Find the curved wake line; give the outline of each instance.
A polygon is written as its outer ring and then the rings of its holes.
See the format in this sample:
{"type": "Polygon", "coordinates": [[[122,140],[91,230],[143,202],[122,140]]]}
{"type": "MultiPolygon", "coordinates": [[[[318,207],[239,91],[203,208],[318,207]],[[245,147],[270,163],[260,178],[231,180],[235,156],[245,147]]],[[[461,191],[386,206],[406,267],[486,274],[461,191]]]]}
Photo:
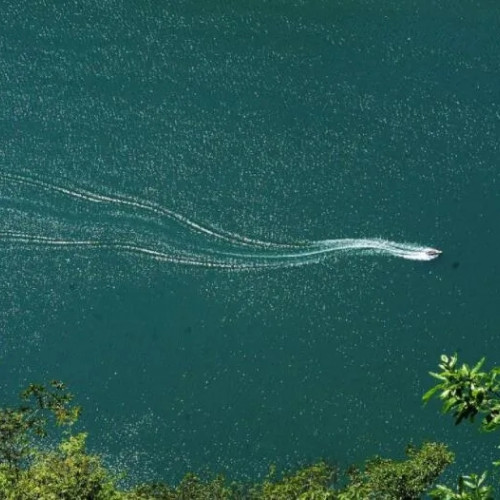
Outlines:
{"type": "Polygon", "coordinates": [[[0,233],[1,242],[33,246],[39,249],[43,247],[68,248],[89,248],[101,250],[115,250],[140,255],[159,261],[194,266],[243,270],[250,269],[293,267],[320,262],[333,253],[355,252],[371,255],[382,254],[417,261],[428,261],[435,258],[428,255],[428,248],[376,239],[350,239],[326,240],[313,243],[317,248],[297,252],[272,255],[254,254],[240,254],[232,252],[217,252],[212,255],[208,254],[204,256],[194,255],[171,254],[127,242],[122,242],[91,240],[69,240],[6,231],[0,233]]]}
{"type": "Polygon", "coordinates": [[[217,231],[203,226],[178,213],[156,204],[134,198],[122,196],[111,196],[98,194],[82,189],[72,189],[48,183],[41,180],[8,173],[0,173],[0,179],[13,181],[18,183],[40,188],[68,196],[73,198],[91,202],[125,206],[131,207],[150,212],[158,216],[164,216],[172,219],[191,229],[214,238],[249,246],[259,246],[265,248],[293,248],[297,245],[292,245],[269,242],[253,239],[226,231],[219,230],[217,231]]]}
{"type": "Polygon", "coordinates": [[[292,267],[320,262],[335,254],[383,255],[417,261],[431,261],[441,253],[431,248],[413,244],[401,243],[375,238],[317,240],[298,244],[281,244],[256,240],[230,232],[218,231],[203,226],[178,213],[156,204],[131,197],[103,195],[80,189],[63,187],[40,180],[24,177],[16,174],[0,173],[0,180],[9,181],[15,184],[38,188],[85,202],[110,205],[122,211],[117,213],[124,218],[131,215],[135,217],[138,224],[144,224],[144,213],[149,214],[147,220],[159,226],[153,246],[136,241],[135,237],[140,231],[134,232],[134,241],[126,240],[122,241],[112,237],[80,238],[72,239],[12,231],[0,231],[0,242],[38,248],[69,248],[111,250],[133,254],[164,262],[194,266],[213,267],[231,269],[255,269],[292,267]],[[187,230],[187,234],[202,236],[206,239],[195,246],[185,245],[181,246],[172,239],[172,235],[161,226],[165,220],[171,220],[187,230]],[[225,244],[226,248],[213,247],[214,241],[218,241],[220,245],[225,244]],[[125,209],[132,209],[132,214],[128,213],[125,209]]]}

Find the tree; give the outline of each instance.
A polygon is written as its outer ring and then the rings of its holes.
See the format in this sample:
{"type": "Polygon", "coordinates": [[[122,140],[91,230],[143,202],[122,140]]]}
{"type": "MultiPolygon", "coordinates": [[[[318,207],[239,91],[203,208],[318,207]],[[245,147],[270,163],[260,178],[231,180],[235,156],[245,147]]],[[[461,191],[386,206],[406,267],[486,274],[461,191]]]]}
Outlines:
{"type": "Polygon", "coordinates": [[[424,443],[420,449],[410,445],[407,450],[408,459],[400,461],[378,458],[368,461],[362,471],[354,471],[351,475],[349,484],[338,496],[339,500],[375,499],[394,500],[418,500],[436,480],[446,467],[453,462],[454,456],[445,445],[438,443],[424,443]]]}
{"type": "Polygon", "coordinates": [[[74,436],[70,436],[63,440],[56,449],[48,451],[36,450],[30,466],[22,469],[15,481],[10,484],[7,498],[27,500],[51,499],[72,500],[119,500],[124,498],[123,494],[116,489],[115,479],[103,465],[99,456],[86,453],[85,443],[87,435],[83,432],[74,436]]]}
{"type": "Polygon", "coordinates": [[[7,466],[15,473],[19,468],[23,460],[30,456],[31,452],[30,443],[33,437],[43,438],[47,433],[48,417],[53,416],[57,425],[70,427],[77,419],[80,413],[80,407],[70,405],[73,397],[60,381],[51,381],[48,387],[37,384],[32,384],[21,394],[22,404],[16,407],[0,408],[0,465],[7,466]]]}
{"type": "MultiPolygon", "coordinates": [[[[480,359],[472,368],[467,363],[459,366],[457,353],[451,356],[441,355],[439,366],[440,372],[430,372],[430,375],[440,381],[423,395],[424,404],[437,396],[442,402],[442,413],[451,413],[457,425],[464,421],[474,422],[477,416],[480,420],[479,429],[486,432],[494,431],[500,428],[500,381],[498,377],[500,373],[500,368],[496,367],[487,372],[481,370],[485,362],[485,358],[480,359]]],[[[430,493],[432,498],[444,500],[493,500],[493,488],[485,484],[487,473],[483,471],[481,475],[473,474],[461,476],[455,490],[439,485],[430,493]]],[[[500,461],[493,464],[500,465],[500,461]]]]}
{"type": "Polygon", "coordinates": [[[473,422],[477,414],[482,417],[480,426],[482,431],[494,431],[500,427],[500,382],[497,378],[500,374],[500,367],[495,367],[488,372],[480,371],[486,359],[483,358],[471,368],[468,364],[458,365],[458,358],[456,354],[452,356],[441,355],[440,372],[430,372],[431,376],[439,380],[438,384],[431,388],[423,397],[424,404],[428,402],[431,398],[437,395],[443,402],[442,413],[452,413],[457,425],[466,420],[473,422]]]}
{"type": "MultiPolygon", "coordinates": [[[[453,459],[453,454],[441,443],[426,443],[419,447],[409,447],[405,460],[394,460],[378,457],[369,460],[359,468],[354,468],[342,475],[337,468],[323,461],[283,474],[278,474],[273,466],[265,479],[254,484],[230,482],[223,476],[202,478],[190,472],[175,486],[164,483],[141,484],[129,489],[119,488],[116,475],[107,469],[99,455],[89,453],[85,448],[87,433],[72,434],[72,429],[80,414],[80,407],[72,405],[73,397],[61,382],[53,381],[48,386],[33,384],[21,394],[21,404],[16,407],[0,408],[0,500],[227,500],[416,500],[426,493],[444,469],[453,459]],[[58,446],[48,447],[40,440],[59,427],[61,432],[58,446]]],[[[439,486],[442,496],[437,498],[462,499],[457,496],[443,496],[448,490],[439,486]]],[[[472,476],[463,480],[463,487],[477,479],[472,476]]],[[[483,487],[484,478],[478,478],[478,487],[483,487]]]]}

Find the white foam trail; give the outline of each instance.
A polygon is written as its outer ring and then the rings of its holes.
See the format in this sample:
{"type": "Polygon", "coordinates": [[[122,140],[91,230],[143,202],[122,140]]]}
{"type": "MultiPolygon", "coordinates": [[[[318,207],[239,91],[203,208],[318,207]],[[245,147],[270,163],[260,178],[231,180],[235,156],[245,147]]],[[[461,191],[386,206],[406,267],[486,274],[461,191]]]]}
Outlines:
{"type": "MultiPolygon", "coordinates": [[[[323,258],[335,253],[354,253],[372,255],[384,255],[417,261],[429,261],[437,258],[439,254],[433,254],[434,249],[430,247],[423,247],[415,244],[401,243],[380,239],[337,239],[335,240],[320,240],[303,245],[300,250],[285,253],[264,255],[263,253],[245,254],[247,258],[271,260],[281,260],[306,259],[310,258],[312,262],[319,258],[323,258]]],[[[223,253],[226,255],[238,255],[231,253],[223,253]]]]}
{"type": "Polygon", "coordinates": [[[429,261],[437,258],[440,254],[433,254],[434,249],[430,247],[424,247],[419,245],[406,243],[401,243],[380,239],[341,239],[339,240],[325,240],[320,243],[330,250],[337,249],[365,251],[376,253],[384,254],[409,260],[420,261],[429,261]]]}
{"type": "Polygon", "coordinates": [[[224,240],[233,243],[238,243],[243,245],[273,248],[288,248],[292,247],[291,245],[268,242],[250,238],[226,231],[219,230],[217,231],[203,226],[178,213],[156,204],[133,198],[121,196],[112,196],[97,194],[81,189],[71,189],[53,184],[37,179],[29,178],[15,174],[7,173],[0,173],[0,179],[9,180],[22,184],[37,187],[78,199],[95,203],[102,203],[120,206],[126,206],[150,212],[158,216],[162,216],[170,218],[200,233],[202,233],[214,238],[224,240]]]}
{"type": "Polygon", "coordinates": [[[380,239],[336,239],[312,241],[299,244],[287,244],[283,245],[255,240],[231,233],[217,232],[194,222],[182,215],[160,206],[138,199],[96,194],[85,190],[63,187],[51,184],[41,180],[28,178],[14,174],[0,173],[0,179],[18,184],[36,187],[86,202],[108,204],[119,208],[124,207],[135,209],[134,215],[140,220],[140,212],[146,212],[156,216],[153,222],[160,223],[162,218],[173,220],[193,233],[207,237],[205,241],[193,247],[186,245],[180,248],[174,248],[165,231],[157,231],[157,249],[136,241],[96,238],[79,238],[55,237],[11,231],[0,231],[0,242],[29,246],[62,248],[66,247],[111,250],[136,254],[155,260],[193,266],[215,267],[233,269],[248,269],[290,267],[320,262],[334,254],[386,255],[416,261],[429,261],[435,259],[438,255],[433,249],[413,244],[401,243],[380,239]],[[222,241],[227,246],[220,248],[210,244],[214,239],[222,241]]]}
{"type": "Polygon", "coordinates": [[[429,248],[377,239],[349,239],[327,240],[311,243],[310,248],[300,251],[277,254],[239,253],[218,251],[213,254],[181,254],[173,252],[171,254],[126,242],[113,242],[94,240],[70,240],[5,231],[0,233],[0,240],[7,243],[24,244],[37,248],[46,247],[71,247],[121,251],[141,255],[159,261],[193,266],[222,268],[242,270],[247,269],[290,267],[305,265],[320,262],[334,253],[357,253],[370,255],[381,254],[412,260],[428,261],[437,257],[427,254],[429,248]]]}
{"type": "MultiPolygon", "coordinates": [[[[138,254],[163,262],[169,262],[177,264],[183,264],[195,266],[213,267],[213,263],[209,261],[202,261],[181,256],[179,257],[136,245],[132,244],[116,242],[105,242],[94,240],[69,240],[30,235],[29,234],[9,232],[0,232],[0,241],[8,243],[23,244],[39,249],[43,247],[57,247],[62,248],[66,247],[85,248],[90,248],[104,250],[108,249],[121,251],[138,254]]],[[[225,265],[222,263],[216,267],[233,267],[229,264],[225,265]]]]}

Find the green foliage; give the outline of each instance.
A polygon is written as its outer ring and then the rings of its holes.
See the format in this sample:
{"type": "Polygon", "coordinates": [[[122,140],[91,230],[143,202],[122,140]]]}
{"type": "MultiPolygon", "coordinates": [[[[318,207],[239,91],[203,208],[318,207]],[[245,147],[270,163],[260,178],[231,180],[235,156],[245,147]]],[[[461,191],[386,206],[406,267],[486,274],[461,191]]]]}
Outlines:
{"type": "Polygon", "coordinates": [[[461,476],[458,481],[456,492],[445,486],[439,485],[429,494],[432,499],[439,500],[493,500],[492,490],[491,486],[484,485],[486,478],[486,473],[484,473],[480,476],[473,474],[469,476],[461,476]]]}
{"type": "Polygon", "coordinates": [[[114,484],[110,474],[105,470],[97,456],[87,454],[85,448],[86,433],[73,436],[68,434],[55,450],[42,449],[37,441],[47,435],[49,420],[52,416],[55,424],[69,430],[79,417],[80,408],[71,404],[73,397],[61,382],[53,381],[47,386],[32,383],[21,395],[21,405],[11,408],[0,408],[0,499],[18,500],[51,499],[106,499],[113,500],[120,497],[113,494],[114,484]]]}
{"type": "Polygon", "coordinates": [[[293,473],[280,476],[273,466],[264,481],[249,486],[242,484],[227,484],[222,476],[208,481],[201,481],[197,476],[188,475],[175,488],[164,484],[146,485],[139,486],[125,497],[129,500],[144,500],[148,499],[169,500],[364,500],[372,499],[389,500],[411,500],[420,498],[428,489],[447,465],[453,460],[453,455],[443,444],[427,443],[420,448],[409,447],[407,460],[397,461],[379,458],[367,462],[362,470],[351,471],[348,485],[335,489],[338,470],[325,462],[320,462],[302,468],[293,473]]]}
{"type": "MultiPolygon", "coordinates": [[[[72,397],[61,382],[52,382],[48,387],[32,383],[22,395],[22,404],[14,408],[0,408],[0,500],[250,500],[342,500],[367,499],[408,500],[416,499],[426,492],[441,472],[452,460],[453,456],[443,444],[425,443],[420,449],[409,448],[407,460],[398,461],[379,458],[367,462],[363,468],[353,471],[338,487],[337,470],[323,461],[284,475],[278,475],[274,467],[264,480],[256,484],[230,483],[222,476],[204,479],[190,473],[176,486],[160,483],[140,485],[128,490],[117,487],[116,477],[105,468],[99,455],[88,454],[85,446],[86,434],[82,433],[74,435],[70,432],[80,413],[80,408],[72,405],[72,397]],[[63,428],[61,443],[53,449],[42,446],[40,439],[47,435],[51,416],[57,425],[63,428]]],[[[471,484],[476,481],[478,491],[486,491],[484,485],[472,476],[463,480],[462,489],[472,488],[471,484]]],[[[440,494],[456,494],[439,486],[440,494]]],[[[485,496],[476,498],[486,500],[485,496]]]]}
{"type": "Polygon", "coordinates": [[[421,448],[409,447],[407,451],[408,460],[400,461],[378,458],[368,461],[363,471],[356,470],[351,473],[350,484],[338,496],[338,500],[366,500],[370,499],[399,500],[412,500],[420,498],[428,489],[448,465],[453,462],[454,455],[443,444],[435,443],[425,443],[421,448]]]}
{"type": "Polygon", "coordinates": [[[440,382],[429,390],[422,398],[426,404],[430,399],[439,394],[439,399],[443,401],[442,413],[452,413],[457,425],[464,420],[474,421],[475,416],[479,414],[483,416],[481,422],[481,429],[485,431],[492,431],[500,428],[500,382],[497,378],[500,373],[500,368],[494,368],[488,372],[480,371],[486,359],[482,359],[473,367],[463,363],[459,368],[457,355],[449,356],[441,355],[440,372],[430,374],[440,382]]]}
{"type": "MultiPolygon", "coordinates": [[[[61,426],[74,424],[79,418],[81,410],[80,406],[70,406],[74,396],[67,391],[66,387],[62,382],[54,380],[50,382],[49,387],[39,384],[30,384],[26,390],[21,394],[21,398],[25,401],[32,402],[31,406],[25,406],[25,408],[39,412],[41,410],[48,410],[55,418],[57,424],[61,426]]],[[[43,424],[47,422],[44,420],[40,419],[43,424]]]]}
{"type": "Polygon", "coordinates": [[[116,489],[114,482],[110,474],[103,466],[98,456],[87,454],[85,447],[86,434],[82,433],[75,436],[70,436],[60,444],[56,450],[45,452],[37,451],[32,464],[21,471],[15,481],[10,481],[9,487],[4,490],[6,494],[4,498],[29,500],[48,499],[64,499],[71,500],[78,499],[117,500],[123,497],[116,489]]]}
{"type": "Polygon", "coordinates": [[[288,500],[292,499],[301,500],[327,500],[337,498],[334,492],[331,488],[335,472],[333,467],[324,462],[319,463],[303,468],[291,475],[287,475],[280,479],[275,478],[277,470],[273,467],[266,479],[262,482],[251,487],[246,498],[250,500],[288,500]]]}
{"type": "Polygon", "coordinates": [[[173,487],[161,483],[138,486],[124,497],[129,500],[234,500],[325,500],[337,498],[331,486],[334,469],[323,461],[313,465],[302,468],[294,473],[277,478],[276,468],[272,467],[269,474],[262,482],[251,485],[240,483],[227,483],[223,476],[204,481],[192,474],[188,474],[177,486],[173,487]]]}
{"type": "Polygon", "coordinates": [[[72,395],[67,392],[63,383],[53,380],[48,387],[32,384],[21,395],[23,404],[14,408],[0,408],[0,465],[6,464],[10,467],[18,468],[21,461],[31,455],[30,443],[33,437],[42,437],[46,436],[47,419],[50,415],[54,416],[57,424],[70,426],[77,420],[81,408],[71,406],[72,395]]]}
{"type": "Polygon", "coordinates": [[[219,476],[210,480],[204,481],[194,474],[187,474],[176,487],[172,487],[164,483],[157,483],[141,485],[135,488],[130,493],[124,493],[124,498],[128,500],[206,500],[223,500],[236,498],[233,486],[228,486],[223,476],[219,476]]]}
{"type": "MultiPolygon", "coordinates": [[[[432,387],[423,397],[424,404],[436,396],[443,402],[442,413],[452,413],[456,425],[466,420],[473,422],[476,416],[481,415],[480,429],[484,431],[494,431],[500,427],[500,382],[497,378],[500,373],[500,368],[496,367],[487,372],[481,370],[485,361],[484,357],[472,367],[466,364],[458,365],[458,358],[456,354],[452,356],[441,355],[438,373],[430,372],[431,376],[439,380],[438,384],[432,387]]],[[[493,488],[485,484],[486,472],[480,475],[473,474],[460,477],[455,491],[445,486],[439,485],[430,493],[432,498],[443,500],[493,500],[493,488]]],[[[499,465],[500,462],[493,462],[494,465],[499,465]]]]}

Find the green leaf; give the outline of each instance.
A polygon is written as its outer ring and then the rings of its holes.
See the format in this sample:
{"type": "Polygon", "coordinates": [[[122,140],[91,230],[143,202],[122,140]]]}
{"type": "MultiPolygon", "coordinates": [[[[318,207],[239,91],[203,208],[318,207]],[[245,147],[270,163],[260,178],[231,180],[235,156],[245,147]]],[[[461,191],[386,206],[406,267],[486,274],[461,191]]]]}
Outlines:
{"type": "Polygon", "coordinates": [[[458,399],[454,397],[450,397],[447,401],[445,401],[442,408],[442,412],[445,413],[449,412],[452,407],[457,405],[458,403],[459,405],[459,401],[458,399]]]}
{"type": "Polygon", "coordinates": [[[429,372],[430,375],[435,378],[440,380],[445,381],[447,380],[447,377],[446,377],[441,374],[440,374],[433,372],[429,372]]]}
{"type": "Polygon", "coordinates": [[[428,390],[422,397],[422,399],[425,405],[438,391],[439,391],[442,389],[443,385],[442,384],[438,384],[440,385],[437,385],[428,390]]]}
{"type": "Polygon", "coordinates": [[[479,372],[479,371],[483,365],[486,359],[485,357],[484,357],[479,360],[479,362],[472,368],[471,373],[471,374],[475,374],[479,372]]]}

